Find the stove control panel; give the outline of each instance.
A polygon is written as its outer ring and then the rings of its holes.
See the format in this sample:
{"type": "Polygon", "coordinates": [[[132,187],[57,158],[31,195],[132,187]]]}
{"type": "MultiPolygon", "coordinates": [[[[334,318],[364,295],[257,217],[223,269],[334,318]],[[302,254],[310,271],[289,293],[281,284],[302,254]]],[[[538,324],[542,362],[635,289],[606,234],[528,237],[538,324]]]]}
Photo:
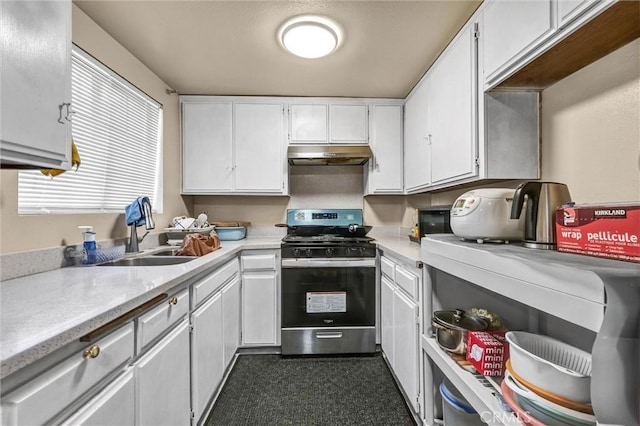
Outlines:
{"type": "Polygon", "coordinates": [[[362,209],[296,209],[287,211],[287,225],[291,227],[300,226],[347,226],[354,224],[361,226],[363,225],[363,216],[362,209]]]}
{"type": "Polygon", "coordinates": [[[282,258],[371,258],[376,256],[376,248],[375,244],[360,244],[351,246],[345,245],[335,245],[330,247],[322,246],[304,247],[306,246],[298,246],[294,244],[283,244],[281,248],[282,258]]]}

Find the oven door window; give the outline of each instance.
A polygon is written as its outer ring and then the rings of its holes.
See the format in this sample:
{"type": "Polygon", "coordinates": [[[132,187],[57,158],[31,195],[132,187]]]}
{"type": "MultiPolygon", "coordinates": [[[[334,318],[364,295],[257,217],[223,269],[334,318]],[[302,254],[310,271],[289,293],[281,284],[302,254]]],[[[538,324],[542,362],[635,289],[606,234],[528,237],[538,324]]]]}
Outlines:
{"type": "Polygon", "coordinates": [[[282,327],[355,326],[375,326],[375,268],[369,267],[324,267],[320,268],[282,268],[282,327]]]}

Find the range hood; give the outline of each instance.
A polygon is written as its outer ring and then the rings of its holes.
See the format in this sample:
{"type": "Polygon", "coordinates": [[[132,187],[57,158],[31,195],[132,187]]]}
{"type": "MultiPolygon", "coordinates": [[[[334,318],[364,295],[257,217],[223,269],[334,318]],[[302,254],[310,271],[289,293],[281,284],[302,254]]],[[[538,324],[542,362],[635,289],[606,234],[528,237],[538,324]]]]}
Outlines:
{"type": "Polygon", "coordinates": [[[368,145],[302,145],[298,146],[288,146],[288,161],[291,166],[299,165],[314,165],[318,166],[331,165],[364,165],[372,156],[372,151],[368,145]]]}

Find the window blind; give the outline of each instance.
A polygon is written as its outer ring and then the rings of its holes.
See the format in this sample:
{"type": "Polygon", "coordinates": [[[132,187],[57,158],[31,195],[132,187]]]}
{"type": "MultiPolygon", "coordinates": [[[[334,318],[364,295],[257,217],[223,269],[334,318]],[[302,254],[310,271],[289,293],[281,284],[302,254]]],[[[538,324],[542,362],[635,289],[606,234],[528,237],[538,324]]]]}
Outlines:
{"type": "Polygon", "coordinates": [[[52,178],[37,171],[20,171],[18,181],[18,214],[81,213],[99,213],[124,212],[124,207],[140,196],[148,196],[155,211],[162,211],[161,169],[162,115],[161,105],[77,47],[73,45],[72,58],[72,105],[74,113],[71,126],[73,139],[81,156],[81,164],[78,170],[71,170],[52,178]]]}

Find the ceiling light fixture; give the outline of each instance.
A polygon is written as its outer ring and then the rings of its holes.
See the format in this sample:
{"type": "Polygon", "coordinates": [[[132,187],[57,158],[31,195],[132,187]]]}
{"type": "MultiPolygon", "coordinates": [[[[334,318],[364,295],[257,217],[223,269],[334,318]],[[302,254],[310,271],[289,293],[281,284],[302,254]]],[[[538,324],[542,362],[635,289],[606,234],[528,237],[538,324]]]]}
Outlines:
{"type": "Polygon", "coordinates": [[[333,52],[340,45],[341,39],[341,31],[336,23],[329,19],[321,16],[311,15],[302,15],[288,20],[279,30],[278,37],[281,44],[286,50],[295,55],[305,58],[319,58],[327,55],[333,52]]]}

